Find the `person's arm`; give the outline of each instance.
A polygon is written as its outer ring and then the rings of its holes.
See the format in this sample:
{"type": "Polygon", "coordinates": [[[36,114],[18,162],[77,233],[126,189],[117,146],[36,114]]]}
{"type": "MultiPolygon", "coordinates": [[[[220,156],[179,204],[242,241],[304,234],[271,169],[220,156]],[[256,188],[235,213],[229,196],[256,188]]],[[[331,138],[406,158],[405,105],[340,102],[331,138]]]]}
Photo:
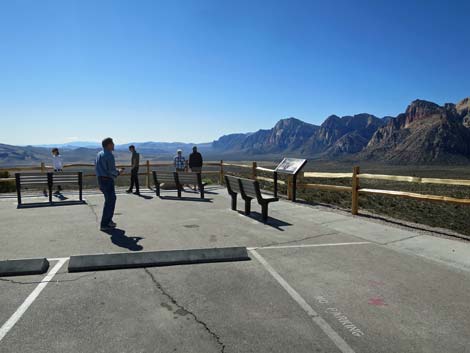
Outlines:
{"type": "Polygon", "coordinates": [[[200,165],[202,168],[203,164],[203,159],[202,154],[199,154],[200,158],[200,165]]]}
{"type": "Polygon", "coordinates": [[[135,164],[134,168],[139,168],[140,162],[140,155],[138,152],[136,155],[136,166],[135,164]]]}

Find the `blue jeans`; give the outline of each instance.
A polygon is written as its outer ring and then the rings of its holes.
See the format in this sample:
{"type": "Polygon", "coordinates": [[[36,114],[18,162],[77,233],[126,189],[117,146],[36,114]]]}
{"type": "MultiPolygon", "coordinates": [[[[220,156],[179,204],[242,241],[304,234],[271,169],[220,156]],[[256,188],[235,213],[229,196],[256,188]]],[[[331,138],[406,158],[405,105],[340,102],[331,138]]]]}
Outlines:
{"type": "Polygon", "coordinates": [[[99,187],[104,196],[105,200],[104,204],[102,217],[101,222],[101,227],[107,227],[112,220],[114,213],[116,201],[115,187],[113,179],[108,179],[98,178],[99,187]]]}

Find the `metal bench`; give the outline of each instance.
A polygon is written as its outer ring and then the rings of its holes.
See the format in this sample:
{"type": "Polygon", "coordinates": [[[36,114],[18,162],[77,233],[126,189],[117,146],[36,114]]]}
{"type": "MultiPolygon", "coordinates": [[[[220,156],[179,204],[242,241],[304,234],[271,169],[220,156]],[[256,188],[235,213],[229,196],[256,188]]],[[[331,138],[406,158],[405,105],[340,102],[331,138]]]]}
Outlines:
{"type": "Polygon", "coordinates": [[[205,198],[204,197],[204,187],[206,184],[202,182],[201,173],[171,172],[161,172],[153,171],[152,173],[153,175],[156,193],[157,196],[160,197],[161,184],[166,184],[175,185],[175,189],[177,190],[177,194],[178,198],[182,197],[181,191],[183,190],[183,185],[197,185],[199,189],[201,199],[205,198]]]}
{"type": "Polygon", "coordinates": [[[175,185],[175,188],[179,188],[178,187],[175,180],[174,172],[162,172],[152,171],[154,182],[156,194],[159,198],[160,196],[161,184],[170,185],[175,185]]]}
{"type": "Polygon", "coordinates": [[[232,209],[236,210],[236,199],[237,191],[240,193],[242,198],[245,202],[245,214],[248,215],[251,213],[251,200],[256,199],[260,205],[262,209],[262,218],[263,222],[266,222],[268,218],[268,207],[269,203],[279,201],[278,197],[263,197],[259,183],[257,180],[255,180],[226,176],[227,189],[232,197],[232,209]],[[238,188],[237,190],[236,182],[238,182],[238,188]]]}
{"type": "Polygon", "coordinates": [[[52,192],[54,184],[64,185],[65,184],[77,184],[79,189],[79,201],[83,202],[83,177],[82,172],[65,172],[55,173],[49,172],[47,173],[15,173],[16,188],[17,192],[18,206],[22,206],[22,200],[21,193],[24,186],[40,186],[47,187],[48,193],[49,203],[53,204],[52,197],[52,192]]]}
{"type": "Polygon", "coordinates": [[[181,198],[181,190],[183,189],[183,185],[197,185],[199,190],[201,200],[202,199],[204,199],[204,187],[206,184],[202,182],[202,180],[201,173],[185,172],[175,172],[174,175],[175,180],[177,187],[178,193],[178,197],[181,198]]]}

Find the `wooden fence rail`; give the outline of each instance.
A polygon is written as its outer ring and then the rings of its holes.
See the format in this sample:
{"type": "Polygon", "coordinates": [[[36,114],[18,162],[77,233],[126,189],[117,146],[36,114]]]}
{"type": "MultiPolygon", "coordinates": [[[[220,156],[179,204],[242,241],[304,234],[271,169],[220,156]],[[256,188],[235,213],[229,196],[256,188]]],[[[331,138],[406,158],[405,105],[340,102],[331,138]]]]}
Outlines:
{"type": "Polygon", "coordinates": [[[339,178],[351,178],[351,187],[344,186],[317,184],[301,184],[300,187],[308,189],[314,189],[330,191],[336,191],[351,192],[351,210],[352,214],[357,215],[359,211],[359,198],[360,194],[372,194],[405,198],[423,201],[436,202],[441,202],[464,205],[470,205],[470,199],[457,198],[445,196],[424,194],[393,190],[388,190],[364,188],[360,188],[360,179],[379,180],[425,184],[458,185],[463,186],[470,186],[470,180],[456,179],[426,178],[410,176],[403,176],[361,173],[359,167],[354,167],[352,173],[331,173],[309,172],[304,172],[304,178],[326,178],[330,179],[339,178]]]}
{"type": "MultiPolygon", "coordinates": [[[[151,174],[151,167],[172,167],[174,162],[150,162],[148,159],[144,164],[140,164],[139,168],[146,171],[138,173],[138,175],[145,176],[146,180],[146,186],[150,188],[151,174]]],[[[0,168],[0,172],[21,172],[40,171],[41,173],[45,173],[54,168],[42,162],[37,166],[8,167],[0,168]]],[[[74,164],[64,164],[62,169],[79,168],[94,168],[96,165],[89,163],[76,163],[74,164]]],[[[222,168],[223,161],[218,162],[207,162],[203,164],[206,166],[218,167],[222,168]]],[[[208,175],[214,174],[221,175],[220,171],[203,170],[201,174],[208,175]]],[[[116,168],[131,168],[132,164],[116,164],[116,168]]],[[[0,178],[0,182],[8,182],[15,181],[15,178],[0,178]]],[[[85,177],[94,177],[97,175],[93,173],[87,173],[82,175],[85,177]]],[[[131,175],[125,172],[121,175],[131,175]]],[[[219,181],[223,179],[223,175],[222,177],[219,181]]]]}

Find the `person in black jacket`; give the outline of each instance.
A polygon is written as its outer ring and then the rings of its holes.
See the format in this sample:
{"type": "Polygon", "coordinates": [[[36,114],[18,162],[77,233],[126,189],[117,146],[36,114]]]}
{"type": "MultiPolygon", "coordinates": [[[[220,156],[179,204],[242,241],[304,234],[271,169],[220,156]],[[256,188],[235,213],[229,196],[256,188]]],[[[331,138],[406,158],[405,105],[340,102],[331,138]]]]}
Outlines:
{"type": "Polygon", "coordinates": [[[138,175],[139,171],[140,159],[140,155],[136,150],[134,145],[130,145],[128,150],[132,153],[131,160],[131,175],[130,186],[128,190],[125,192],[130,193],[132,193],[134,185],[135,185],[136,190],[135,194],[140,196],[139,179],[138,175]]]}
{"type": "Polygon", "coordinates": [[[193,152],[190,154],[189,159],[189,166],[192,172],[200,173],[202,169],[203,163],[203,159],[201,154],[197,151],[197,147],[195,145],[193,148],[193,152]]]}
{"type": "MultiPolygon", "coordinates": [[[[195,145],[193,148],[193,152],[190,154],[189,159],[189,167],[193,173],[201,173],[203,164],[203,159],[201,154],[197,151],[197,147],[195,145]]],[[[194,186],[194,190],[196,190],[196,186],[194,186]]]]}

